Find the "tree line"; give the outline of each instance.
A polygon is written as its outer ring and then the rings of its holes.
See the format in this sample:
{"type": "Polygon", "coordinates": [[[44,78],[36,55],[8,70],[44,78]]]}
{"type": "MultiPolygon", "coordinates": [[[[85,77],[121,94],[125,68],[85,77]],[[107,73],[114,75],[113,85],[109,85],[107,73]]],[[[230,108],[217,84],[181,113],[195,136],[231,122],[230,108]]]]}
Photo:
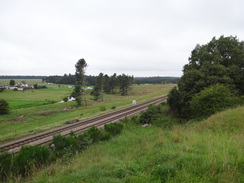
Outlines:
{"type": "MultiPolygon", "coordinates": [[[[174,83],[174,84],[178,83],[178,82],[180,78],[178,77],[164,77],[156,76],[154,77],[134,77],[133,84],[167,84],[174,83]]],[[[53,76],[49,76],[45,78],[45,81],[49,83],[64,84],[70,84],[74,85],[76,81],[76,79],[75,75],[69,74],[65,74],[62,76],[55,75],[53,76]]],[[[99,76],[95,76],[87,75],[86,78],[86,85],[88,85],[95,86],[96,78],[99,76]]]]}
{"type": "Polygon", "coordinates": [[[43,79],[47,77],[48,76],[31,76],[17,75],[11,75],[13,76],[5,75],[0,75],[0,79],[43,79]]]}
{"type": "Polygon", "coordinates": [[[180,78],[178,77],[163,77],[158,76],[154,77],[135,77],[134,80],[134,84],[168,84],[172,83],[177,84],[180,78]]]}

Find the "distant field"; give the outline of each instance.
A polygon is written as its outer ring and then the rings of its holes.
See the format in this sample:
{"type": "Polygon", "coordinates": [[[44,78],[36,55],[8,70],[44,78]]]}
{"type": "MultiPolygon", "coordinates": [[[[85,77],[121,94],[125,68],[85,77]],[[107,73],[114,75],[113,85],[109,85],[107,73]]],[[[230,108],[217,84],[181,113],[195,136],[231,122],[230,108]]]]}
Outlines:
{"type": "Polygon", "coordinates": [[[72,89],[71,89],[66,86],[65,87],[57,88],[59,87],[44,89],[31,90],[21,91],[5,90],[0,94],[1,98],[3,98],[9,102],[10,106],[10,108],[17,108],[28,107],[38,105],[45,103],[57,102],[61,101],[64,97],[70,95],[70,94],[72,91],[72,89]]]}
{"type": "Polygon", "coordinates": [[[87,94],[88,106],[76,107],[76,102],[59,103],[64,97],[70,95],[73,90],[67,87],[67,85],[61,85],[61,88],[57,85],[51,85],[52,88],[44,89],[21,91],[4,90],[4,92],[0,93],[0,98],[3,98],[9,102],[11,110],[11,113],[7,115],[2,115],[0,118],[0,143],[7,140],[19,138],[19,137],[37,133],[57,126],[64,125],[66,121],[74,119],[83,119],[106,112],[111,112],[114,105],[118,109],[131,106],[131,100],[137,100],[138,103],[158,97],[167,94],[174,84],[169,84],[165,85],[133,85],[132,90],[130,91],[128,96],[120,96],[119,94],[113,95],[104,95],[104,102],[95,102],[90,100],[91,96],[87,94]],[[107,111],[101,111],[101,107],[105,107],[107,111]],[[20,116],[24,116],[20,119],[18,117],[20,116]]]}
{"type": "MultiPolygon", "coordinates": [[[[26,81],[27,84],[42,84],[42,79],[12,79],[17,83],[21,83],[22,81],[26,81]]],[[[4,84],[5,85],[9,86],[9,83],[11,79],[0,79],[0,83],[4,84]]]]}

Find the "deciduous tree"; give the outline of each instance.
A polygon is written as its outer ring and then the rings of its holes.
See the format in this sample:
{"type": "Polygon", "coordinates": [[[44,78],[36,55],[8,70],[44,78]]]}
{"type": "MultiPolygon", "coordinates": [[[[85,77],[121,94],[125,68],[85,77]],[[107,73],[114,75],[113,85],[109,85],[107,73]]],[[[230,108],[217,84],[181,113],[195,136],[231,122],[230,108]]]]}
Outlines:
{"type": "Polygon", "coordinates": [[[178,84],[178,89],[174,88],[169,94],[168,98],[168,102],[172,110],[173,111],[183,117],[190,117],[192,110],[190,110],[190,103],[194,95],[200,92],[206,88],[217,84],[221,84],[236,89],[240,94],[244,94],[244,42],[239,40],[235,37],[226,37],[222,36],[218,39],[214,38],[208,43],[204,45],[197,45],[193,50],[189,59],[189,63],[184,66],[183,71],[183,75],[180,80],[178,84]],[[176,104],[170,101],[179,101],[176,104]]]}

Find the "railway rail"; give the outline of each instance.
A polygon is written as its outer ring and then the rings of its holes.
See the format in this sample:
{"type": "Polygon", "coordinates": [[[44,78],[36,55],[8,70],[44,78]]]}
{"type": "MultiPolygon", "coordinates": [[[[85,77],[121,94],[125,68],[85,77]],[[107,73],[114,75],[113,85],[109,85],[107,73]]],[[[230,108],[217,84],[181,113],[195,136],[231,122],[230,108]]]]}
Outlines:
{"type": "Polygon", "coordinates": [[[45,132],[26,137],[15,141],[0,145],[0,151],[6,150],[10,152],[16,153],[20,150],[22,146],[27,145],[46,145],[51,141],[52,141],[53,136],[57,134],[65,135],[69,135],[72,130],[75,134],[85,131],[91,127],[93,126],[102,127],[106,124],[118,121],[123,118],[131,116],[140,112],[146,109],[151,104],[158,104],[166,101],[167,97],[165,96],[156,99],[139,104],[110,113],[105,114],[91,119],[81,121],[58,128],[45,132]]]}

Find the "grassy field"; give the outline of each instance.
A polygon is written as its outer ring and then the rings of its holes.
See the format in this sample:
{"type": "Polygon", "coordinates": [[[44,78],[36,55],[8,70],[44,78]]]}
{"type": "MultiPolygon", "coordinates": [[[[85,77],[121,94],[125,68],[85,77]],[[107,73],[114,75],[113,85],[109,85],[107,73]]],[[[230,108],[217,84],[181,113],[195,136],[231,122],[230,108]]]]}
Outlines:
{"type": "MultiPolygon", "coordinates": [[[[15,81],[16,85],[18,83],[22,83],[20,82],[24,81],[28,84],[42,84],[42,79],[12,79],[15,81]]],[[[0,79],[0,83],[5,84],[3,85],[9,86],[9,83],[11,79],[0,79]]]]}
{"type": "MultiPolygon", "coordinates": [[[[138,183],[183,182],[187,183],[192,182],[244,182],[244,139],[244,124],[243,113],[244,107],[238,107],[238,108],[225,111],[212,116],[204,121],[184,124],[174,124],[169,130],[159,126],[154,126],[147,128],[143,128],[138,124],[133,122],[127,123],[124,130],[121,135],[109,141],[100,143],[92,146],[81,154],[76,156],[70,160],[60,161],[44,169],[25,182],[52,182],[63,183],[67,182],[112,183],[123,183],[127,182],[138,183]]],[[[166,116],[161,119],[162,124],[174,119],[166,116]]]]}
{"type": "MultiPolygon", "coordinates": [[[[79,119],[85,119],[95,115],[99,115],[106,112],[111,112],[114,105],[118,109],[130,106],[132,100],[137,100],[137,102],[141,102],[167,94],[170,89],[176,85],[133,85],[132,90],[130,91],[128,96],[123,97],[118,94],[116,95],[104,95],[104,102],[95,103],[91,100],[88,100],[88,106],[80,107],[76,107],[76,102],[56,103],[71,93],[73,89],[68,88],[65,84],[60,87],[57,85],[51,85],[48,89],[44,89],[25,91],[18,91],[4,90],[4,92],[0,93],[0,98],[4,98],[9,102],[11,110],[11,114],[0,116],[0,143],[6,142],[6,141],[33,134],[65,124],[68,120],[79,119]],[[101,107],[105,107],[107,111],[101,111],[101,107]]],[[[89,94],[86,98],[90,99],[89,94]]]]}

